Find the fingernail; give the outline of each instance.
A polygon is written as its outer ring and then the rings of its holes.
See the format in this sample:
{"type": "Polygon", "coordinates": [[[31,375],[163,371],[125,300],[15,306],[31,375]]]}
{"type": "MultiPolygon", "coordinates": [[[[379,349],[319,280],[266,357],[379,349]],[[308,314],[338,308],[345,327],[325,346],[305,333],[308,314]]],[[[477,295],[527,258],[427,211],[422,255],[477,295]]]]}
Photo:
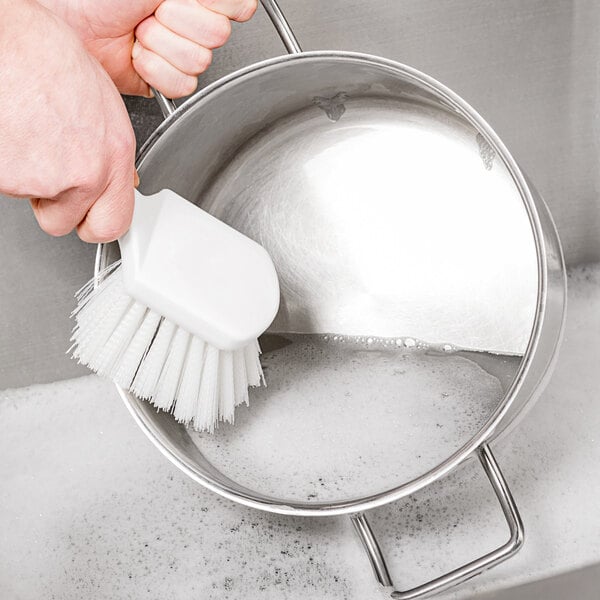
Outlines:
{"type": "Polygon", "coordinates": [[[138,175],[137,169],[134,169],[134,187],[138,187],[140,182],[139,173],[138,175]]]}
{"type": "Polygon", "coordinates": [[[131,55],[134,60],[139,57],[142,52],[142,47],[140,43],[136,40],[133,45],[131,55]]]}

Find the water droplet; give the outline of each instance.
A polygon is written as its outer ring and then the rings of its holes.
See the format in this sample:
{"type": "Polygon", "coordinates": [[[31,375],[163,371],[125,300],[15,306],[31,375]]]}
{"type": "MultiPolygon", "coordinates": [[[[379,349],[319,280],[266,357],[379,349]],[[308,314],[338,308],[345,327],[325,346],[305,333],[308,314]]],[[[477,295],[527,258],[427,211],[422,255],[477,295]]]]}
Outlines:
{"type": "Polygon", "coordinates": [[[443,347],[443,351],[446,352],[450,352],[454,349],[453,348],[450,344],[444,344],[443,347]]]}
{"type": "Polygon", "coordinates": [[[412,338],[407,338],[404,340],[404,344],[407,348],[411,348],[416,346],[416,341],[412,338]]]}
{"type": "Polygon", "coordinates": [[[367,344],[371,345],[373,342],[374,341],[373,338],[369,337],[367,340],[367,344]]]}

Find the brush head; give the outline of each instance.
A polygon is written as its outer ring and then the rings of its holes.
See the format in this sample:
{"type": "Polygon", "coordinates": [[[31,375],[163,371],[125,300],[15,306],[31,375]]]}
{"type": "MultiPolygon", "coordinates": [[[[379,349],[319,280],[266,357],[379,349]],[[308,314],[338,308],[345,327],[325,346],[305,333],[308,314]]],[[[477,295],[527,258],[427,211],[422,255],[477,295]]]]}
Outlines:
{"type": "Polygon", "coordinates": [[[275,268],[267,252],[258,244],[170,190],[163,190],[151,196],[144,196],[137,191],[132,225],[129,230],[119,241],[122,258],[123,282],[128,295],[188,332],[218,349],[231,351],[245,347],[259,337],[273,321],[279,306],[279,287],[275,268]]]}
{"type": "Polygon", "coordinates": [[[119,240],[123,260],[109,266],[77,293],[78,304],[73,313],[76,323],[72,338],[73,357],[100,374],[108,376],[122,387],[151,402],[159,409],[171,412],[177,420],[199,430],[212,432],[219,421],[233,422],[235,406],[248,402],[248,387],[264,384],[257,339],[274,319],[279,303],[278,281],[271,259],[262,247],[169,190],[147,197],[137,193],[132,224],[127,234],[119,240]]]}
{"type": "Polygon", "coordinates": [[[191,425],[195,430],[212,432],[221,420],[233,423],[235,407],[248,401],[248,387],[265,384],[259,357],[260,348],[256,340],[236,351],[220,350],[188,332],[129,296],[125,289],[120,261],[111,265],[84,286],[77,294],[78,305],[73,314],[76,322],[72,338],[73,357],[99,374],[109,377],[123,388],[152,403],[159,409],[172,413],[177,421],[191,425]]]}

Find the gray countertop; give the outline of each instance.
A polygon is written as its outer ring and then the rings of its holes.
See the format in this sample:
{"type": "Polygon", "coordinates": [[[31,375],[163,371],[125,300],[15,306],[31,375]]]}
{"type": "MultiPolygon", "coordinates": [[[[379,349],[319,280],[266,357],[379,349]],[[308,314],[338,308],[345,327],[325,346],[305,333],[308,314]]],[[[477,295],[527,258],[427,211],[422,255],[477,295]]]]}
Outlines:
{"type": "MultiPolygon", "coordinates": [[[[390,597],[376,586],[367,560],[347,518],[293,518],[263,513],[224,500],[189,480],[159,453],[136,426],[110,383],[94,376],[0,392],[0,597],[8,599],[71,598],[353,598],[390,597]]],[[[472,597],[600,562],[600,525],[598,496],[600,492],[600,406],[596,397],[600,348],[600,270],[582,267],[570,274],[570,303],[567,330],[558,366],[545,393],[517,430],[494,450],[522,513],[526,531],[526,546],[516,557],[441,597],[455,599],[472,597]]],[[[477,556],[503,542],[507,534],[502,514],[478,465],[473,460],[450,476],[412,497],[369,513],[395,579],[402,588],[410,587],[477,556]]]]}

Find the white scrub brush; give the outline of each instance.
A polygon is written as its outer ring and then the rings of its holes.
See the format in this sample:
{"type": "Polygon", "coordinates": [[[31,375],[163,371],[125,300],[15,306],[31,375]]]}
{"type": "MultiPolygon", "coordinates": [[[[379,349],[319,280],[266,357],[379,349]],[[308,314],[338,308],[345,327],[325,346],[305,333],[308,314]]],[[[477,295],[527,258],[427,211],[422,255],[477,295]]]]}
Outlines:
{"type": "Polygon", "coordinates": [[[248,402],[248,386],[258,386],[264,379],[259,359],[258,336],[265,331],[275,317],[279,304],[279,290],[276,272],[270,257],[261,246],[171,191],[164,190],[147,198],[136,191],[134,214],[131,229],[119,240],[121,260],[111,265],[77,293],[78,306],[73,313],[76,323],[72,338],[73,357],[100,374],[107,376],[139,397],[150,401],[159,409],[172,412],[176,419],[198,430],[213,431],[218,421],[233,422],[235,406],[248,402]]]}

